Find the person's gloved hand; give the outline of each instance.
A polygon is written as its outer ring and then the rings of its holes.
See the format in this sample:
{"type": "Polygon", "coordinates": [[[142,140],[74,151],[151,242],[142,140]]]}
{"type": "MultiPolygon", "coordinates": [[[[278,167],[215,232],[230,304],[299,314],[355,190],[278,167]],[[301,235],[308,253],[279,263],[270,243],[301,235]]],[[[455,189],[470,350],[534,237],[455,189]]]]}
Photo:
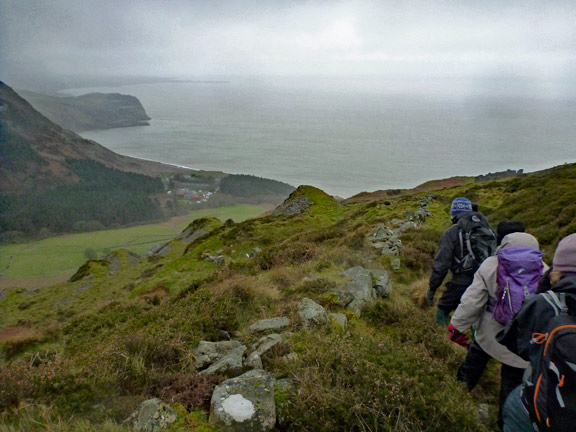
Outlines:
{"type": "Polygon", "coordinates": [[[434,303],[435,291],[428,290],[426,294],[426,299],[427,303],[430,307],[434,306],[435,302],[434,303]]]}
{"type": "Polygon", "coordinates": [[[464,347],[468,348],[468,339],[466,335],[458,330],[450,323],[448,327],[449,335],[450,340],[464,347]]]}

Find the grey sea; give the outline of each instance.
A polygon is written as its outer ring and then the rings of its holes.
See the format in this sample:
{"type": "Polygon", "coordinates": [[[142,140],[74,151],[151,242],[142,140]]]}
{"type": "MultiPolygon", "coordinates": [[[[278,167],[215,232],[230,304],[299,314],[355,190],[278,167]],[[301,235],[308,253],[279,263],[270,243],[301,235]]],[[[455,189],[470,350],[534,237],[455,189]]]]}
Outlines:
{"type": "Polygon", "coordinates": [[[573,87],[563,83],[514,78],[451,80],[445,79],[416,81],[368,78],[346,79],[298,78],[243,78],[206,81],[186,81],[66,90],[64,93],[76,95],[91,92],[115,92],[137,96],[152,119],[149,126],[82,132],[82,136],[95,141],[121,154],[199,169],[248,174],[280,180],[294,185],[307,184],[316,186],[331,194],[347,197],[360,192],[380,189],[413,187],[425,181],[461,175],[471,176],[509,169],[539,170],[575,160],[576,122],[576,93],[573,87]]]}

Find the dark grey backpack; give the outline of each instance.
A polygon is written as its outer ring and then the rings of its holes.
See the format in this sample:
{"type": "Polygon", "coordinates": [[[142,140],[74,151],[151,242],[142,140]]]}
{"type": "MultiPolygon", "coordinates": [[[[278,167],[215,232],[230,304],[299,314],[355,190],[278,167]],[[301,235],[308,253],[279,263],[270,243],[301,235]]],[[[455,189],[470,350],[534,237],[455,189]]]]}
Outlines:
{"type": "Polygon", "coordinates": [[[497,246],[496,235],[484,216],[476,212],[468,212],[461,217],[457,223],[459,230],[460,256],[455,258],[458,265],[458,273],[474,273],[485,259],[495,254],[497,246]]]}

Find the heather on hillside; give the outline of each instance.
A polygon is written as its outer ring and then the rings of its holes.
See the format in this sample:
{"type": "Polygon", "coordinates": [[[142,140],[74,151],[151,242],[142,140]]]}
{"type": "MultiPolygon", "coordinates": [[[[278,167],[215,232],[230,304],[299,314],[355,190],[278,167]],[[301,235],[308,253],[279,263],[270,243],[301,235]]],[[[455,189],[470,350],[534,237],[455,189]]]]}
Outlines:
{"type": "Polygon", "coordinates": [[[568,209],[576,166],[572,165],[520,177],[419,193],[407,193],[359,203],[351,201],[340,203],[320,190],[301,186],[275,214],[235,224],[208,218],[194,220],[180,235],[145,258],[119,249],[102,260],[87,261],[69,282],[33,292],[16,288],[5,290],[0,297],[0,430],[41,430],[59,424],[62,430],[128,430],[122,422],[143,400],[155,397],[168,398],[180,417],[170,430],[209,430],[208,409],[213,388],[229,377],[228,373],[198,374],[196,349],[201,341],[221,341],[230,338],[249,347],[259,340],[248,328],[261,319],[283,316],[291,322],[281,342],[261,357],[262,366],[279,380],[288,379],[293,387],[274,388],[278,427],[283,430],[488,431],[496,427],[498,366],[493,362],[477,388],[470,394],[454,375],[466,352],[448,340],[445,330],[435,325],[432,312],[422,306],[432,259],[440,236],[449,223],[447,208],[453,197],[465,195],[477,201],[494,226],[503,218],[523,219],[530,233],[551,233],[542,243],[548,253],[555,247],[555,239],[571,229],[571,222],[554,203],[560,200],[568,209]],[[387,276],[392,291],[355,310],[343,294],[349,281],[343,273],[356,267],[387,276]],[[299,309],[304,297],[348,321],[344,329],[331,320],[321,327],[305,328],[299,321],[299,309]],[[386,249],[375,239],[395,226],[398,231],[398,253],[386,249]],[[551,204],[537,212],[528,204],[543,186],[556,192],[545,197],[551,204]]]}

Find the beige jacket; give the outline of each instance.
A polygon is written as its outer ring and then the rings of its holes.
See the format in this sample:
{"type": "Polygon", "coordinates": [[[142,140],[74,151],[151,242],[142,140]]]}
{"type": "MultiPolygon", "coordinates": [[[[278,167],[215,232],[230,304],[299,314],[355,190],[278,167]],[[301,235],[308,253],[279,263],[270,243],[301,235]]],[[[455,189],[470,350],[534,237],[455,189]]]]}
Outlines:
{"type": "MultiPolygon", "coordinates": [[[[461,299],[460,303],[451,320],[451,324],[458,330],[462,332],[471,327],[475,329],[475,340],[488,355],[507,365],[518,368],[526,368],[529,364],[496,341],[496,334],[504,327],[492,318],[492,312],[487,311],[486,307],[491,300],[496,301],[495,293],[497,289],[497,271],[498,261],[497,256],[486,258],[475,274],[472,284],[468,287],[461,299]]],[[[514,246],[527,246],[539,248],[538,241],[532,235],[525,233],[513,233],[504,237],[498,251],[504,248],[514,246]]],[[[544,270],[548,270],[546,264],[544,270]]]]}

